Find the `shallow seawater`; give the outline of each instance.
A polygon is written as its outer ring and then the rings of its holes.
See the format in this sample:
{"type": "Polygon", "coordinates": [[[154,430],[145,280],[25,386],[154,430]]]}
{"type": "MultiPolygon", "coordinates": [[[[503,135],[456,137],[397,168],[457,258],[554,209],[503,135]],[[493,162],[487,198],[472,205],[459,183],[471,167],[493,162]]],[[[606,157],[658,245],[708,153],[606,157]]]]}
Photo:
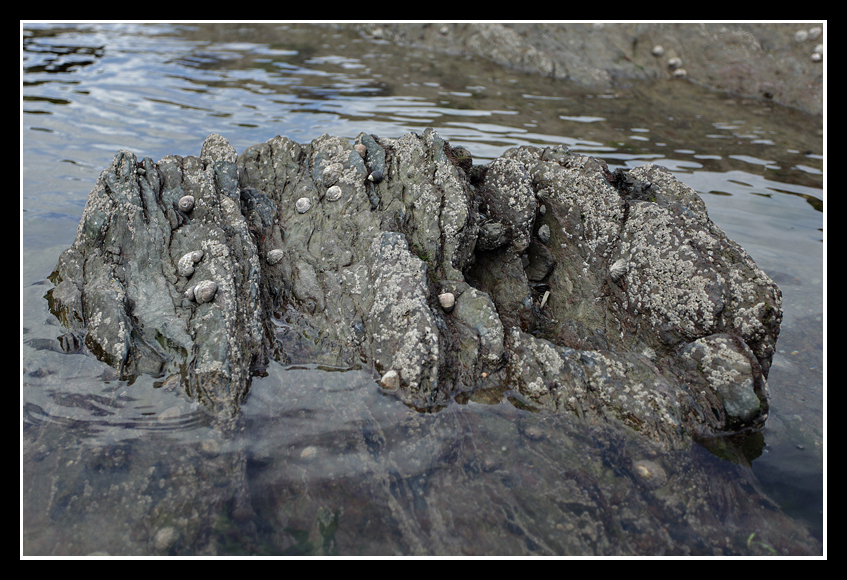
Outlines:
{"type": "MultiPolygon", "coordinates": [[[[46,308],[47,276],[73,239],[89,191],[119,148],[158,160],[168,154],[197,155],[207,134],[223,134],[239,151],[280,134],[305,143],[325,133],[353,138],[361,132],[393,137],[432,126],[453,145],[463,145],[483,164],[513,146],[556,144],[606,160],[612,169],[651,162],[666,166],[704,198],[711,218],[781,286],[786,314],[769,378],[771,405],[763,453],[751,463],[758,485],[789,515],[805,523],[819,540],[823,538],[823,287],[823,128],[821,120],[764,102],[726,96],[680,81],[633,85],[612,91],[592,91],[505,70],[484,62],[438,55],[362,38],[348,30],[302,25],[37,25],[24,25],[22,128],[22,381],[24,554],[183,553],[188,545],[216,545],[216,553],[253,554],[575,553],[615,553],[616,547],[591,538],[591,517],[569,519],[577,508],[558,505],[551,497],[581,490],[595,506],[597,488],[621,497],[633,492],[632,461],[647,452],[626,441],[614,444],[569,418],[531,412],[518,400],[479,396],[424,415],[381,393],[367,370],[271,366],[267,376],[255,379],[242,416],[225,431],[211,424],[202,410],[168,385],[148,377],[119,382],[109,368],[88,356],[63,354],[57,339],[64,332],[46,308]],[[566,448],[585,455],[586,473],[558,473],[566,448]],[[200,507],[190,510],[177,494],[196,493],[200,507]],[[582,541],[560,539],[576,529],[582,541]],[[480,530],[458,538],[455,530],[480,530]]],[[[734,470],[733,463],[698,456],[686,458],[701,470],[734,470]]],[[[624,529],[617,550],[638,550],[634,532],[624,529]]],[[[632,516],[632,530],[655,530],[642,513],[632,516]]]]}

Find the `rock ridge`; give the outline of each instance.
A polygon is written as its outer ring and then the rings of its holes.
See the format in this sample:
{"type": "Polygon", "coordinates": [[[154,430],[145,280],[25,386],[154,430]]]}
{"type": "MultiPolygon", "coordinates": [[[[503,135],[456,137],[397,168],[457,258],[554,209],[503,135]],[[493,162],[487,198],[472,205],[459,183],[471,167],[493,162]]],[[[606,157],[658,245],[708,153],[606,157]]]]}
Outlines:
{"type": "Polygon", "coordinates": [[[768,415],[767,377],[782,318],[780,290],[740,247],[711,222],[702,199],[665,169],[651,164],[613,173],[602,160],[571,153],[565,147],[517,147],[484,166],[473,166],[471,153],[428,130],[391,139],[362,133],[354,140],[324,135],[305,145],[280,136],[238,153],[221,135],[209,135],[198,157],[167,156],[157,163],[120,150],[89,196],[74,243],[59,259],[47,297],[52,312],[88,350],[128,378],[141,373],[181,381],[187,393],[223,414],[236,414],[254,376],[263,373],[270,361],[370,369],[383,388],[415,408],[428,409],[493,393],[524,405],[623,424],[662,446],[678,447],[691,439],[760,429],[768,415]]]}

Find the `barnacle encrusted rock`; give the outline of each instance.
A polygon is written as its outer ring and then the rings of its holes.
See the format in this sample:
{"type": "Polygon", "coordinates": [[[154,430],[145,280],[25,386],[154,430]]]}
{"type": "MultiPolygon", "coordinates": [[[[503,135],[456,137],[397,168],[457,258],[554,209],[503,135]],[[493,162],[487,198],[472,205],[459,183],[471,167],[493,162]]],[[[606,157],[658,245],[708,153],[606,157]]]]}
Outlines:
{"type": "Polygon", "coordinates": [[[134,155],[120,151],[91,194],[73,247],[64,253],[51,278],[50,307],[62,323],[81,335],[90,351],[128,376],[141,373],[187,376],[187,391],[214,405],[236,410],[253,373],[260,373],[271,356],[283,362],[353,366],[365,363],[401,398],[416,408],[447,404],[456,394],[485,386],[518,393],[532,404],[617,423],[663,445],[682,445],[692,436],[709,436],[760,427],[767,416],[767,375],[781,323],[781,293],[745,252],[709,220],[702,200],[668,171],[652,164],[613,174],[602,160],[570,153],[565,147],[517,147],[485,166],[467,167],[473,158],[429,129],[391,139],[361,133],[355,141],[324,135],[305,145],[279,136],[237,154],[218,134],[208,138],[199,157],[167,157],[138,174],[134,155]],[[189,219],[174,209],[175,202],[191,194],[198,202],[189,219]],[[215,291],[188,279],[194,268],[219,286],[215,291]]]}

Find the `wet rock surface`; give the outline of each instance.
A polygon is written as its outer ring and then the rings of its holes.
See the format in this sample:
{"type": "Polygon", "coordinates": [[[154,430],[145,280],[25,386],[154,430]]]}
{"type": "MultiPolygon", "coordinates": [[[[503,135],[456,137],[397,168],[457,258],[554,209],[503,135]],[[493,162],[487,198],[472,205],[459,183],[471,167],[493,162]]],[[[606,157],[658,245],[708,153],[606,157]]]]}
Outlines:
{"type": "Polygon", "coordinates": [[[57,286],[48,293],[51,310],[95,356],[116,368],[124,379],[139,374],[178,378],[189,394],[218,411],[236,412],[254,377],[270,360],[372,369],[375,378],[395,370],[399,379],[398,397],[418,409],[438,406],[485,384],[520,393],[543,408],[617,419],[652,439],[674,447],[694,436],[708,437],[762,427],[768,411],[766,379],[782,317],[780,291],[745,252],[709,220],[701,198],[661,167],[649,165],[612,174],[601,160],[569,153],[565,148],[516,147],[486,166],[467,170],[448,143],[431,130],[391,140],[360,134],[364,158],[349,140],[325,135],[304,146],[281,136],[250,148],[240,155],[219,135],[209,136],[199,158],[168,156],[157,164],[120,151],[91,193],[73,247],[63,253],[51,279],[57,286]],[[177,202],[190,194],[196,201],[187,212],[177,202]],[[325,198],[329,187],[342,191],[335,201],[325,198]],[[441,305],[444,294],[452,294],[450,309],[441,305]]]}
{"type": "MultiPolygon", "coordinates": [[[[748,530],[768,529],[767,548],[784,553],[816,553],[815,542],[758,490],[750,469],[750,437],[767,419],[767,375],[781,320],[781,291],[710,219],[699,196],[659,166],[612,173],[600,159],[571,154],[564,148],[516,147],[488,166],[472,166],[433,130],[392,139],[360,134],[355,141],[325,135],[305,145],[280,136],[237,154],[221,135],[210,135],[197,158],[169,156],[157,163],[120,151],[90,195],[74,245],[61,256],[46,298],[74,344],[114,367],[123,381],[150,375],[206,407],[219,435],[181,446],[179,461],[133,443],[101,452],[75,448],[31,461],[31,476],[51,486],[48,462],[95,464],[64,484],[66,503],[32,507],[42,517],[86,517],[76,528],[90,526],[96,507],[83,500],[92,471],[124,481],[125,493],[104,492],[99,505],[117,506],[128,495],[160,507],[131,517],[132,528],[114,536],[112,553],[228,553],[228,537],[250,553],[555,554],[673,553],[752,554],[748,530]],[[256,437],[247,453],[228,441],[243,428],[244,410],[256,437]],[[728,471],[706,452],[692,453],[694,439],[733,461],[728,471]],[[321,384],[310,376],[290,381],[297,368],[332,369],[321,384]],[[160,492],[140,473],[176,473],[160,492]],[[274,388],[248,394],[252,377],[269,375],[274,388]],[[315,434],[287,442],[292,421],[315,434]],[[190,483],[217,468],[213,489],[190,483]],[[196,199],[189,212],[178,208],[186,194],[196,199]],[[389,531],[367,528],[374,521],[389,522],[389,531]]],[[[32,432],[26,453],[36,455],[61,433],[51,427],[32,432]]],[[[38,408],[26,411],[37,425],[38,408]]]]}

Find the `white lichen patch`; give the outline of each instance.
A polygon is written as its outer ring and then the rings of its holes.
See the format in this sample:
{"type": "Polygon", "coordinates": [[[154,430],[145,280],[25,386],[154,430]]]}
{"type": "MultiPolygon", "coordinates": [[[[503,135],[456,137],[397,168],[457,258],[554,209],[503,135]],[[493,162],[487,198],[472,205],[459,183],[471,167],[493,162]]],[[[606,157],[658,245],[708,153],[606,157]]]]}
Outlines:
{"type": "Polygon", "coordinates": [[[436,322],[427,304],[426,265],[410,252],[402,234],[386,232],[375,236],[370,253],[374,260],[370,274],[371,283],[374,289],[374,299],[367,317],[368,322],[371,326],[372,342],[375,353],[375,363],[379,367],[397,370],[411,391],[416,392],[421,388],[425,391],[437,386],[438,362],[440,352],[436,322]]]}
{"type": "MultiPolygon", "coordinates": [[[[690,245],[683,243],[682,235],[698,235],[696,231],[680,232],[671,216],[665,210],[654,204],[635,204],[630,211],[630,216],[622,234],[622,251],[628,252],[630,256],[627,293],[630,304],[637,304],[648,316],[653,327],[669,324],[691,338],[714,332],[717,320],[715,316],[724,309],[725,281],[719,273],[710,269],[704,274],[699,273],[691,258],[690,245]]],[[[702,238],[701,244],[715,243],[713,239],[702,238]]]]}

